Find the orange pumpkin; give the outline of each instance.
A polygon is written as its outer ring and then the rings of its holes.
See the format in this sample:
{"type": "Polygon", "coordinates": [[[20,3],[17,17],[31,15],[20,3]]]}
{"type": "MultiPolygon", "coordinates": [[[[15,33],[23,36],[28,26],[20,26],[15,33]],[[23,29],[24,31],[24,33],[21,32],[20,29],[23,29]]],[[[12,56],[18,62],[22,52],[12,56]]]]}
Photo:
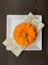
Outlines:
{"type": "Polygon", "coordinates": [[[37,33],[36,29],[32,24],[23,22],[23,23],[18,24],[15,28],[13,34],[14,39],[18,44],[22,46],[26,46],[32,43],[33,43],[33,42],[36,38],[37,37],[37,33]]]}

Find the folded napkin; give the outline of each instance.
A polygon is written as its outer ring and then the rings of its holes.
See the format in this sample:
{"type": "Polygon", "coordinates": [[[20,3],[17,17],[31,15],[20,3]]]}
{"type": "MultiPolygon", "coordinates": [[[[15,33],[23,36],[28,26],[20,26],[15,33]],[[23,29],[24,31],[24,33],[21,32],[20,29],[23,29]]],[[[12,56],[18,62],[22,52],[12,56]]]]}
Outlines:
{"type": "Polygon", "coordinates": [[[25,18],[24,21],[28,21],[36,27],[36,28],[38,34],[40,30],[41,32],[41,30],[45,25],[41,22],[30,12],[25,18]]]}
{"type": "Polygon", "coordinates": [[[18,57],[22,51],[23,51],[24,47],[22,47],[15,42],[13,38],[7,38],[3,43],[8,49],[9,47],[9,51],[10,50],[18,57]]]}
{"type": "MultiPolygon", "coordinates": [[[[11,51],[18,57],[20,54],[24,49],[25,48],[27,47],[23,47],[21,46],[16,42],[15,41],[13,38],[6,38],[6,39],[3,43],[6,47],[6,49],[9,49],[11,51]]],[[[29,23],[33,24],[36,28],[38,35],[39,33],[45,25],[38,20],[32,13],[30,13],[25,17],[23,22],[26,21],[31,22],[29,23]]]]}

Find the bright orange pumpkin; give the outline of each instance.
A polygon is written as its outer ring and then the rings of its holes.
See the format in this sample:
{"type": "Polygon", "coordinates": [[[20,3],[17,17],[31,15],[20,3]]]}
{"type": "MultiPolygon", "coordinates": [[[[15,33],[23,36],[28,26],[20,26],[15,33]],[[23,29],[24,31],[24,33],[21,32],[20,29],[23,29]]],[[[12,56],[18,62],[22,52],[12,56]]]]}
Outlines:
{"type": "Polygon", "coordinates": [[[26,46],[32,43],[33,43],[33,42],[36,38],[37,37],[37,33],[36,29],[32,24],[23,22],[23,23],[18,24],[15,28],[13,34],[14,39],[18,44],[22,46],[26,46]]]}

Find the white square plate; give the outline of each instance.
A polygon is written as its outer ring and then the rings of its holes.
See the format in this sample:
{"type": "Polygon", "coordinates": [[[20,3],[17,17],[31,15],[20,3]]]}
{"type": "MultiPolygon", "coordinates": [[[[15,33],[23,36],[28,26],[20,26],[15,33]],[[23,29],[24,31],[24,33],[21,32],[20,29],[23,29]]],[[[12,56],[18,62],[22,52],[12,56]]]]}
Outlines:
{"type": "MultiPolygon", "coordinates": [[[[6,25],[7,23],[6,32],[6,38],[9,37],[13,36],[12,35],[12,31],[13,32],[15,26],[19,23],[24,21],[24,17],[28,15],[7,15],[7,21],[6,25]]],[[[40,32],[33,44],[31,44],[23,50],[27,51],[25,50],[30,51],[38,51],[42,50],[42,31],[40,31],[40,32]]],[[[37,19],[38,18],[42,23],[42,16],[40,15],[35,15],[37,19]]]]}

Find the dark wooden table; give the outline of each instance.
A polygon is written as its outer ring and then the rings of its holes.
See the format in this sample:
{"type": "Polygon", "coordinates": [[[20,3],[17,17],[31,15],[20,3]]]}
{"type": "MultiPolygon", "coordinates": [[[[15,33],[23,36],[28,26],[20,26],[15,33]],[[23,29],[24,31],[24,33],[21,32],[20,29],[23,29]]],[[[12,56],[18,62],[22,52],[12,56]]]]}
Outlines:
{"type": "Polygon", "coordinates": [[[0,65],[48,65],[48,0],[0,0],[0,65]],[[23,52],[18,58],[10,51],[6,51],[5,46],[1,43],[5,40],[6,36],[6,15],[9,14],[16,14],[14,15],[19,14],[28,14],[30,11],[34,13],[35,14],[39,14],[43,16],[43,22],[45,25],[45,27],[43,29],[42,41],[42,45],[43,49],[42,51],[34,51],[36,52],[32,51],[23,51],[23,52]]]}

